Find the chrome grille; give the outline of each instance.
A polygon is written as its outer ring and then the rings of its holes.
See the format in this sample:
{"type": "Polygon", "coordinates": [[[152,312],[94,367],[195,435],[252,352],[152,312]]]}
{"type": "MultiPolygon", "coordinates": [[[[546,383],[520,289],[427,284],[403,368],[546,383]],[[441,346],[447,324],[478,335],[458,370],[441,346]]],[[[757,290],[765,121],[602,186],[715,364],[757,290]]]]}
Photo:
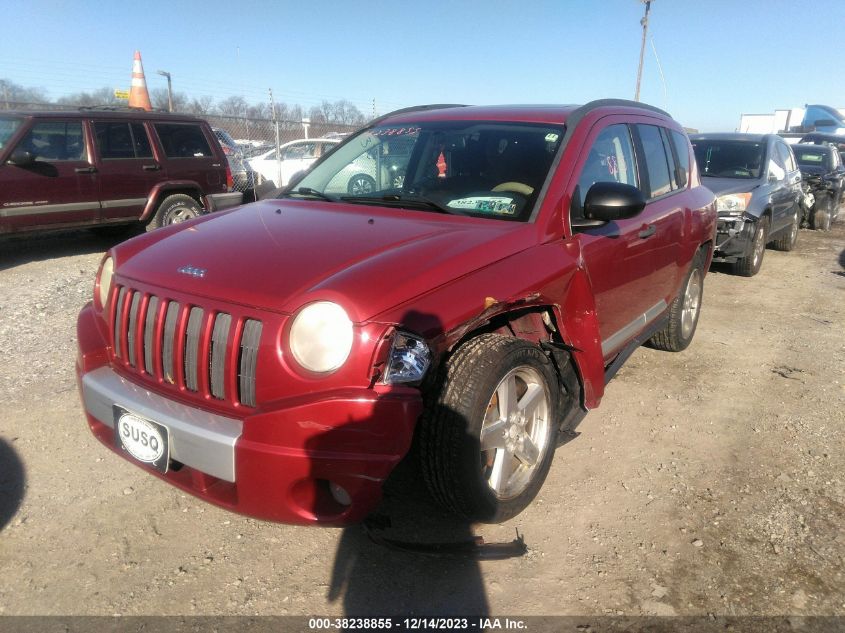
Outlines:
{"type": "Polygon", "coordinates": [[[262,322],[254,320],[247,320],[244,325],[243,335],[241,340],[239,370],[239,394],[241,402],[249,406],[255,406],[255,375],[257,363],[257,355],[262,327],[262,322]]]}
{"type": "Polygon", "coordinates": [[[225,399],[225,376],[226,344],[231,325],[231,316],[224,313],[218,313],[215,319],[211,342],[210,367],[209,366],[210,384],[211,392],[214,397],[220,399],[225,399]]]}
{"type": "Polygon", "coordinates": [[[144,331],[144,366],[146,373],[152,375],[156,372],[153,363],[153,352],[155,323],[159,302],[158,298],[154,296],[149,299],[145,318],[144,331]]]}
{"type": "Polygon", "coordinates": [[[163,383],[208,397],[256,407],[256,378],[258,355],[263,325],[261,321],[182,303],[121,286],[114,296],[115,300],[112,338],[115,358],[121,360],[127,368],[152,377],[163,383]]]}
{"type": "Polygon", "coordinates": [[[186,388],[192,391],[198,391],[198,370],[197,363],[199,355],[199,344],[200,332],[203,316],[203,309],[196,307],[191,308],[185,336],[184,367],[186,388]]]}
{"type": "Polygon", "coordinates": [[[166,314],[162,347],[162,370],[165,380],[171,383],[175,383],[176,377],[176,370],[174,360],[174,348],[175,334],[179,311],[180,306],[176,301],[169,302],[166,314]]]}
{"type": "Polygon", "coordinates": [[[137,367],[136,360],[136,339],[138,310],[141,298],[141,294],[137,292],[133,292],[129,313],[127,340],[128,352],[128,361],[130,365],[137,367]]]}

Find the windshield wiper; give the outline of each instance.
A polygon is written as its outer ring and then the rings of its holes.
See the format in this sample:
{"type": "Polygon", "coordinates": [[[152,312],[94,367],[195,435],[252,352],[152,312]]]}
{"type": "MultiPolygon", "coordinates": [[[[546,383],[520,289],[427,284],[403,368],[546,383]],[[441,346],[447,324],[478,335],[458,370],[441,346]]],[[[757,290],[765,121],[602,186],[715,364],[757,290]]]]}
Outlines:
{"type": "Polygon", "coordinates": [[[315,189],[307,187],[300,187],[298,188],[284,193],[282,197],[288,197],[292,195],[299,195],[315,197],[330,202],[338,202],[337,198],[325,194],[315,189]]]}
{"type": "Polygon", "coordinates": [[[422,196],[402,196],[393,194],[382,196],[344,196],[339,198],[345,202],[369,204],[386,204],[390,206],[401,206],[405,205],[421,207],[445,214],[458,214],[458,212],[442,205],[429,198],[422,196]]]}

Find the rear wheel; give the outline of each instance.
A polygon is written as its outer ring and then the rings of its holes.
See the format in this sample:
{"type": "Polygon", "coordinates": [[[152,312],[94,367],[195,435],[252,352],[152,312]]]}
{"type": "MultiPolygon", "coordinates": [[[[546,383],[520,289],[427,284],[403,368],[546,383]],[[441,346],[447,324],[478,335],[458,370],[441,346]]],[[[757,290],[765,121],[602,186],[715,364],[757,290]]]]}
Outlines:
{"type": "Polygon", "coordinates": [[[351,195],[367,195],[371,193],[375,190],[376,186],[375,180],[371,177],[365,174],[356,174],[348,181],[347,192],[351,195]]]}
{"type": "Polygon", "coordinates": [[[749,277],[757,274],[761,267],[766,246],[768,239],[768,233],[769,221],[768,217],[764,216],[756,222],[754,234],[747,254],[742,258],[733,264],[733,272],[740,275],[749,277]]]}
{"type": "Polygon", "coordinates": [[[539,347],[521,339],[486,333],[471,340],[458,349],[447,362],[439,391],[429,404],[420,428],[420,453],[425,481],[434,498],[450,511],[473,520],[488,522],[502,522],[521,512],[537,494],[545,479],[552,461],[558,427],[560,399],[557,376],[549,359],[539,347]]]}
{"type": "Polygon", "coordinates": [[[782,251],[789,251],[793,250],[797,241],[800,223],[800,216],[798,211],[796,210],[791,224],[788,230],[779,237],[774,243],[775,248],[782,251]]]}
{"type": "Polygon", "coordinates": [[[697,326],[703,294],[704,266],[704,256],[700,250],[694,258],[691,267],[684,284],[670,307],[669,320],[664,329],[656,333],[649,341],[649,346],[660,350],[676,352],[684,350],[691,342],[697,326]]]}
{"type": "Polygon", "coordinates": [[[147,231],[149,231],[166,226],[187,221],[201,215],[203,211],[195,199],[185,194],[173,194],[164,199],[159,205],[153,217],[147,226],[147,231]]]}

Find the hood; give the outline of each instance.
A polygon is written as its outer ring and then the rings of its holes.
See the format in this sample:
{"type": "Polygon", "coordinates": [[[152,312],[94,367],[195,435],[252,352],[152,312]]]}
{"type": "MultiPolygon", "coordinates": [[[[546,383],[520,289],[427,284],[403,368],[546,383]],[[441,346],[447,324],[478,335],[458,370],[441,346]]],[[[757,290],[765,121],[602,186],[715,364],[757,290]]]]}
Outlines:
{"type": "Polygon", "coordinates": [[[816,176],[823,176],[827,174],[828,170],[821,166],[810,166],[800,165],[800,171],[803,176],[811,175],[816,176]]]}
{"type": "Polygon", "coordinates": [[[459,277],[527,248],[536,238],[531,224],[453,216],[419,211],[311,201],[265,200],[225,213],[206,216],[200,220],[155,231],[116,248],[117,276],[196,296],[201,296],[289,314],[313,300],[331,300],[342,304],[354,321],[360,322],[459,277]],[[186,266],[205,270],[201,278],[176,272],[186,266]]]}
{"type": "Polygon", "coordinates": [[[702,175],[701,180],[703,185],[712,191],[717,197],[723,195],[750,192],[762,185],[760,179],[721,178],[702,175]]]}

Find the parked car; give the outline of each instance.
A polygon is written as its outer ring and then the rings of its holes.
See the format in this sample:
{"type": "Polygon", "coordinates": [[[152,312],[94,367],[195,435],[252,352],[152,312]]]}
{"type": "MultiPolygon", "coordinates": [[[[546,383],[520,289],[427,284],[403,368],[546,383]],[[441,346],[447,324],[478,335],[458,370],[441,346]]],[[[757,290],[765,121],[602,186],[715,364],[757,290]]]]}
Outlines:
{"type": "Polygon", "coordinates": [[[810,143],[819,145],[823,144],[827,144],[836,148],[840,155],[842,162],[845,163],[845,135],[829,134],[814,132],[805,135],[801,137],[799,143],[810,143]]]}
{"type": "Polygon", "coordinates": [[[241,147],[231,136],[227,131],[220,128],[212,128],[220,143],[229,164],[233,177],[233,185],[234,189],[243,193],[245,202],[256,200],[254,190],[258,182],[257,174],[246,159],[241,147]]]}
{"type": "Polygon", "coordinates": [[[250,165],[264,180],[273,182],[275,186],[280,187],[286,186],[293,175],[306,170],[323,155],[327,153],[341,141],[337,139],[315,138],[317,139],[301,139],[289,142],[280,146],[281,161],[278,160],[275,148],[271,149],[249,161],[250,165]],[[279,172],[281,168],[281,182],[279,182],[279,172]]]}
{"type": "Polygon", "coordinates": [[[704,185],[716,194],[719,216],[714,261],[731,263],[735,273],[745,276],[754,276],[760,271],[767,243],[773,243],[777,249],[788,251],[793,249],[797,240],[802,213],[799,204],[801,196],[801,175],[789,145],[776,134],[760,135],[731,133],[695,135],[690,137],[704,185]]]}
{"type": "Polygon", "coordinates": [[[830,145],[796,144],[792,148],[804,181],[813,197],[813,204],[808,210],[806,222],[812,229],[829,230],[831,223],[838,218],[843,202],[843,190],[845,186],[845,172],[840,155],[836,148],[830,145]]]}
{"type": "Polygon", "coordinates": [[[413,142],[407,136],[384,140],[379,146],[363,153],[337,174],[325,187],[325,193],[361,195],[386,188],[401,188],[404,182],[405,172],[413,142]]]}
{"type": "Polygon", "coordinates": [[[77,376],[90,430],[101,442],[130,461],[195,496],[247,515],[283,522],[338,525],[362,519],[379,501],[383,482],[416,440],[424,477],[434,497],[450,511],[481,521],[502,521],[519,513],[539,491],[551,464],[559,433],[573,430],[587,410],[599,407],[607,382],[642,343],[673,352],[685,349],[694,337],[716,229],[715,197],[699,181],[689,141],[681,126],[660,110],[629,101],[606,100],[580,106],[432,106],[406,109],[371,122],[293,182],[280,197],[131,240],[108,251],[96,279],[93,300],[79,314],[77,376]],[[397,138],[407,138],[406,175],[400,187],[388,178],[371,194],[332,196],[325,186],[365,153],[397,138]]]}
{"type": "Polygon", "coordinates": [[[220,144],[205,121],[188,116],[136,111],[103,111],[85,109],[75,112],[5,112],[0,115],[0,234],[62,227],[126,225],[144,221],[149,229],[184,221],[204,213],[239,205],[242,199],[240,192],[230,192],[231,178],[220,144]]]}

